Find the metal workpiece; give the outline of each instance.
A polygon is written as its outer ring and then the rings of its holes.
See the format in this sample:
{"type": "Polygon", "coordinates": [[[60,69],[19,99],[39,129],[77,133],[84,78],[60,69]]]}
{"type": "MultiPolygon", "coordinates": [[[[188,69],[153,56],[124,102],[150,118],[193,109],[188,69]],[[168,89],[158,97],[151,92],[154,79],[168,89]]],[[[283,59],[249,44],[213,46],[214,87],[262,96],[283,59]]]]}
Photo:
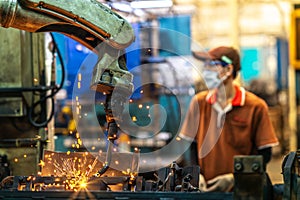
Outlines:
{"type": "Polygon", "coordinates": [[[234,199],[251,199],[256,200],[260,199],[262,200],[268,199],[272,199],[273,195],[273,191],[272,184],[269,178],[267,172],[266,174],[263,161],[263,157],[260,155],[256,156],[254,155],[249,156],[234,156],[234,177],[235,181],[234,190],[234,199]]]}
{"type": "Polygon", "coordinates": [[[130,23],[116,13],[111,10],[106,6],[95,0],[46,0],[42,1],[34,0],[0,0],[0,25],[6,28],[10,27],[31,32],[59,32],[64,34],[83,44],[90,49],[95,51],[94,48],[104,41],[116,49],[123,49],[130,45],[134,39],[134,33],[130,23]]]}
{"type": "Polygon", "coordinates": [[[234,161],[234,169],[236,174],[241,173],[264,173],[263,161],[263,157],[261,156],[235,156],[234,161]]]}

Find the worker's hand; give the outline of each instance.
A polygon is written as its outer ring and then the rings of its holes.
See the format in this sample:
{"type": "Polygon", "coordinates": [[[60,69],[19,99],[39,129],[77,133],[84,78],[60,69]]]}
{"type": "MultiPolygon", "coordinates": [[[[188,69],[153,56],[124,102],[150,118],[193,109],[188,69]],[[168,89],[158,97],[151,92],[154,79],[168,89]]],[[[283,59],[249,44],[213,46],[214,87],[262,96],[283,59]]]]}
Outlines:
{"type": "Polygon", "coordinates": [[[207,181],[207,184],[208,186],[206,190],[208,192],[216,191],[227,192],[231,191],[234,185],[234,177],[232,173],[227,173],[229,174],[220,175],[212,179],[207,181]]]}
{"type": "Polygon", "coordinates": [[[205,179],[203,175],[201,173],[199,176],[199,190],[203,192],[205,192],[207,189],[207,187],[205,179]]]}

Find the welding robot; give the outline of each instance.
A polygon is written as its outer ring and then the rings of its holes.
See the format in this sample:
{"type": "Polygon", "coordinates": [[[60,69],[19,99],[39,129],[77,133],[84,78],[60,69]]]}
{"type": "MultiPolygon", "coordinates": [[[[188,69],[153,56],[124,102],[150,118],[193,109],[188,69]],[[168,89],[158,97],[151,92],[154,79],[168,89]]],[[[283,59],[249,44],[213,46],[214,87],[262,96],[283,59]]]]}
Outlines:
{"type": "MultiPolygon", "coordinates": [[[[106,95],[105,108],[107,127],[107,132],[109,143],[107,158],[104,167],[98,171],[101,176],[107,170],[110,161],[111,143],[117,139],[117,133],[118,129],[116,119],[121,117],[116,113],[112,114],[112,110],[123,110],[123,105],[132,92],[133,88],[132,80],[133,76],[127,71],[124,49],[130,45],[133,41],[135,36],[131,25],[124,19],[105,5],[95,0],[61,1],[62,0],[36,1],[14,1],[0,0],[0,25],[5,28],[13,28],[33,33],[52,32],[59,32],[79,42],[94,52],[98,55],[99,60],[93,71],[92,78],[91,89],[106,95]],[[114,98],[111,97],[114,91],[114,98]]],[[[9,87],[1,91],[6,101],[8,96],[19,96],[15,93],[32,92],[37,92],[37,87],[23,87],[15,88],[9,87]]],[[[33,105],[33,109],[26,110],[22,107],[14,110],[22,110],[18,116],[23,116],[27,112],[32,125],[38,127],[46,127],[52,118],[47,119],[42,123],[34,121],[32,117],[37,106],[33,105]]],[[[28,55],[33,57],[35,50],[23,48],[22,51],[22,56],[26,56],[25,50],[29,51],[28,55]]],[[[47,89],[57,91],[62,88],[62,82],[59,88],[49,88],[47,89]]],[[[27,77],[27,79],[20,82],[30,82],[33,77],[27,77]]],[[[6,35],[5,43],[9,43],[10,35],[6,35]]],[[[26,62],[35,62],[37,60],[29,58],[26,62]]],[[[14,65],[11,61],[7,61],[7,65],[14,65]]],[[[28,38],[22,38],[20,42],[24,42],[28,38]]],[[[3,139],[2,142],[7,144],[8,140],[3,139]]],[[[31,104],[32,98],[25,103],[31,104]]],[[[26,143],[25,138],[18,140],[26,143]]],[[[6,57],[10,56],[10,48],[6,57]]],[[[21,35],[27,35],[24,31],[21,35]]],[[[22,67],[27,65],[22,63],[22,67]]],[[[52,100],[52,110],[54,105],[52,100]]]]}
{"type": "MultiPolygon", "coordinates": [[[[111,159],[111,146],[117,138],[118,126],[118,120],[121,120],[121,112],[113,113],[114,110],[121,111],[127,99],[133,91],[132,74],[127,70],[125,56],[125,48],[129,46],[135,39],[134,32],[131,26],[127,21],[107,7],[95,0],[46,0],[42,1],[34,0],[0,0],[0,25],[5,28],[12,28],[34,33],[49,32],[59,32],[77,41],[96,53],[99,57],[98,62],[93,71],[92,78],[91,89],[106,95],[105,105],[105,109],[107,125],[108,148],[104,165],[98,172],[99,176],[103,175],[109,167],[111,159]]],[[[172,199],[233,199],[232,193],[222,194],[204,194],[191,184],[192,173],[199,175],[199,168],[187,168],[188,173],[182,174],[182,169],[174,162],[168,167],[159,171],[159,175],[163,176],[163,178],[156,176],[156,180],[143,182],[144,180],[140,177],[137,178],[136,187],[136,193],[95,193],[94,198],[99,199],[103,198],[110,199],[122,198],[135,199],[159,199],[163,198],[172,199]],[[181,183],[177,184],[176,178],[181,176],[181,183]],[[185,192],[192,192],[188,194],[185,192]]],[[[236,191],[242,195],[234,195],[241,198],[247,195],[248,184],[240,184],[251,180],[256,187],[252,187],[252,195],[257,199],[263,199],[266,181],[262,165],[262,160],[259,158],[244,158],[238,157],[235,165],[236,171],[237,189],[236,191]],[[256,168],[252,169],[255,164],[256,168]]],[[[28,184],[39,178],[42,181],[47,182],[64,181],[49,177],[43,179],[43,177],[38,177],[32,178],[19,176],[14,177],[13,184],[24,181],[27,185],[24,188],[31,189],[28,184]]],[[[16,198],[21,197],[33,198],[38,198],[38,194],[27,192],[28,193],[6,192],[2,191],[0,197],[16,198]]],[[[53,193],[44,193],[45,199],[53,197],[53,193]]],[[[60,193],[61,197],[72,197],[70,194],[60,193]]],[[[13,92],[24,92],[24,88],[22,90],[13,92]]],[[[17,189],[17,186],[12,185],[12,188],[17,189]]]]}
{"type": "MultiPolygon", "coordinates": [[[[59,32],[79,42],[96,53],[99,57],[99,61],[93,72],[93,82],[90,87],[98,92],[106,94],[106,101],[105,106],[106,118],[108,125],[108,138],[111,142],[117,138],[117,126],[115,119],[121,116],[112,115],[112,110],[123,110],[122,106],[133,90],[132,75],[127,71],[124,50],[127,47],[134,41],[134,33],[130,24],[120,16],[111,10],[106,6],[96,1],[91,0],[67,1],[54,0],[46,1],[29,1],[25,0],[17,1],[8,1],[4,0],[0,2],[0,25],[5,28],[10,27],[35,33],[44,32],[59,32]],[[113,100],[111,99],[113,90],[115,93],[113,100]],[[115,89],[118,84],[117,91],[115,89]]],[[[100,174],[104,173],[105,167],[101,173],[100,174]]]]}

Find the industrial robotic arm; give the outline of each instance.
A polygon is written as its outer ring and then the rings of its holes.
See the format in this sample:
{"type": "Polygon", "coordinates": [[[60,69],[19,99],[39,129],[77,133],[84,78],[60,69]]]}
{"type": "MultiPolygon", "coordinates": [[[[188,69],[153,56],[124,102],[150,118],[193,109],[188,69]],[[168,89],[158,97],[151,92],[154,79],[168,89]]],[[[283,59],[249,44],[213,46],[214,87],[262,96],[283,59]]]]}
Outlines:
{"type": "Polygon", "coordinates": [[[124,49],[130,45],[134,39],[134,33],[132,27],[127,21],[104,5],[95,0],[46,0],[42,1],[36,0],[0,0],[0,26],[7,28],[10,27],[31,32],[60,32],[72,38],[98,54],[100,59],[94,71],[92,89],[109,94],[117,83],[126,90],[132,90],[132,76],[127,70],[124,60],[124,49]]]}
{"type": "Polygon", "coordinates": [[[11,27],[32,32],[60,32],[74,39],[83,44],[92,50],[102,42],[104,41],[111,46],[117,49],[123,49],[130,45],[134,38],[133,31],[129,23],[120,16],[112,11],[104,5],[95,0],[69,0],[65,1],[59,0],[46,0],[42,1],[36,0],[0,0],[0,25],[6,28],[11,27]]]}
{"type": "Polygon", "coordinates": [[[108,131],[109,147],[106,162],[106,166],[101,170],[99,170],[100,175],[104,173],[109,165],[110,159],[109,151],[111,143],[117,138],[117,128],[116,118],[120,117],[113,114],[112,110],[123,110],[123,105],[126,99],[133,89],[132,78],[132,74],[128,72],[124,54],[124,49],[131,44],[134,39],[134,33],[132,27],[127,21],[104,5],[95,0],[46,0],[42,1],[36,0],[0,0],[0,26],[7,28],[10,27],[31,32],[59,32],[79,42],[99,55],[99,60],[94,69],[91,88],[106,95],[105,109],[108,126],[108,131]],[[114,90],[114,98],[111,97],[114,90]]]}

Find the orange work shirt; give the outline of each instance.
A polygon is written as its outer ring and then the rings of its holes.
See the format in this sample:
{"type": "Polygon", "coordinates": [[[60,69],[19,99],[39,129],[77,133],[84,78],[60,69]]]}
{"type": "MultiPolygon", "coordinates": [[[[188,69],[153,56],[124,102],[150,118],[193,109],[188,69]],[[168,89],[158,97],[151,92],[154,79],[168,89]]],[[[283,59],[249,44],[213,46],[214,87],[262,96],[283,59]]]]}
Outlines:
{"type": "Polygon", "coordinates": [[[216,96],[215,92],[204,91],[199,93],[192,99],[187,113],[179,135],[181,137],[188,140],[196,140],[198,151],[198,162],[200,166],[200,170],[206,180],[211,179],[218,175],[229,173],[233,173],[234,155],[253,155],[257,154],[257,150],[278,145],[278,140],[268,115],[268,107],[264,100],[263,100],[252,93],[247,91],[243,88],[235,85],[236,94],[232,101],[223,109],[216,100],[216,96]]]}

